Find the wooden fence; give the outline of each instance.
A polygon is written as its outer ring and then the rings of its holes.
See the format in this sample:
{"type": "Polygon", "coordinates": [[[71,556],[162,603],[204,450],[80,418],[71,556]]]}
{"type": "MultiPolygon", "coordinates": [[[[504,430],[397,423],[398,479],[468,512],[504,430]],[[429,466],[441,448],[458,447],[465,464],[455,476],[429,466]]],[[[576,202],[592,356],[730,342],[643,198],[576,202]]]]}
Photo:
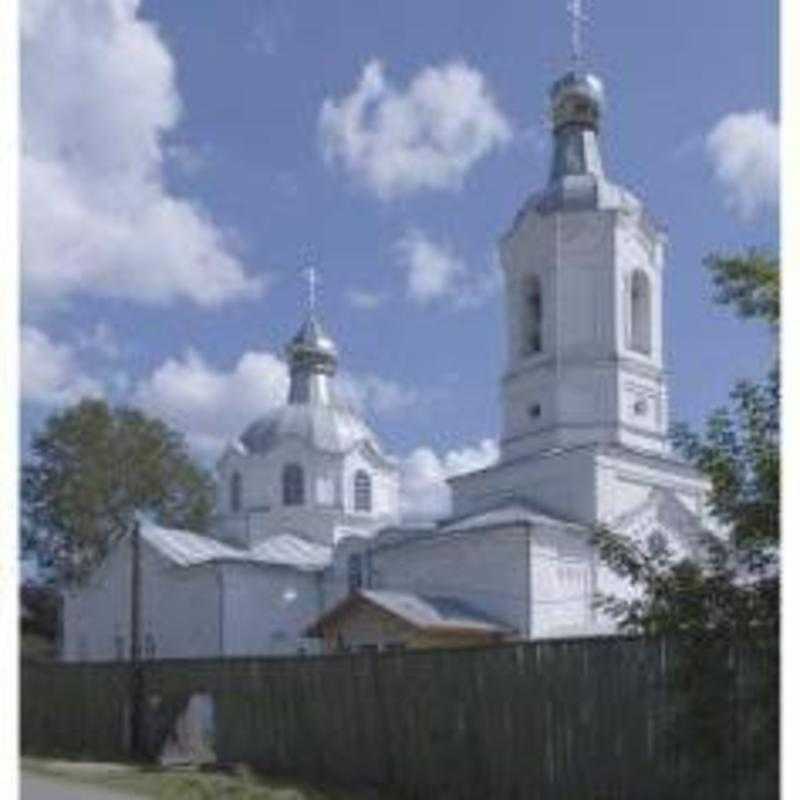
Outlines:
{"type": "MultiPolygon", "coordinates": [[[[778,796],[778,663],[776,642],[746,647],[724,642],[614,638],[506,644],[489,648],[273,659],[181,660],[145,662],[141,676],[145,705],[142,737],[156,753],[171,722],[193,693],[208,693],[214,701],[216,755],[221,762],[243,762],[268,772],[350,787],[381,787],[380,796],[444,800],[560,799],[614,800],[694,798],[769,798],[778,796]]],[[[129,758],[130,667],[125,664],[51,664],[24,662],[21,677],[22,753],[106,759],[129,758]]]]}

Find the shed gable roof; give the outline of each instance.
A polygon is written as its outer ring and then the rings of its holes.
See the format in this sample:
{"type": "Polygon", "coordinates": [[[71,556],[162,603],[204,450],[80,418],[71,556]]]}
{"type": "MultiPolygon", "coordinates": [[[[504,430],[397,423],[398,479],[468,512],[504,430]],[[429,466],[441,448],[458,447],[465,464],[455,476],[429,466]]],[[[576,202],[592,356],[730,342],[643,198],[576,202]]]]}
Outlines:
{"type": "Polygon", "coordinates": [[[307,630],[308,635],[320,636],[325,626],[343,617],[358,605],[366,603],[397,618],[421,631],[443,633],[459,633],[493,635],[512,633],[511,628],[458,598],[439,596],[427,596],[384,590],[358,590],[318,618],[307,630]]]}

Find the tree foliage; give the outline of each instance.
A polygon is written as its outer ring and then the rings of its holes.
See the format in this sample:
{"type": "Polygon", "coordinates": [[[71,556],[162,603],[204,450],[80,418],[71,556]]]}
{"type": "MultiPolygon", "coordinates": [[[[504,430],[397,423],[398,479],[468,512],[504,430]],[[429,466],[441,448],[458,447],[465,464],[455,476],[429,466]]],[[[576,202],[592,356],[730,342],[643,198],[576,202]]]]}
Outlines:
{"type": "Polygon", "coordinates": [[[780,272],[778,259],[769,253],[758,249],[752,249],[744,253],[729,255],[713,254],[707,257],[704,263],[709,270],[716,290],[716,301],[724,305],[732,305],[739,316],[747,319],[754,318],[767,322],[770,326],[778,326],[780,318],[780,272]]]}
{"type": "Polygon", "coordinates": [[[30,459],[22,467],[22,548],[37,555],[40,564],[50,569],[56,578],[67,581],[81,581],[106,554],[111,546],[130,531],[137,512],[148,514],[160,524],[203,532],[213,509],[214,485],[210,475],[190,458],[183,437],[160,421],[128,407],[111,408],[102,400],[83,400],[78,404],[50,416],[33,440],[30,459]]]}
{"type": "MultiPolygon", "coordinates": [[[[629,632],[706,634],[710,632],[738,638],[777,634],[779,622],[780,465],[780,386],[777,366],[773,366],[764,382],[740,381],[731,392],[729,406],[712,412],[702,433],[681,424],[671,432],[675,449],[711,480],[710,509],[727,535],[706,534],[700,545],[698,561],[679,560],[664,546],[639,543],[614,531],[599,530],[594,537],[602,560],[615,573],[631,582],[638,590],[633,597],[600,596],[596,604],[617,621],[621,629],[629,632]]],[[[762,252],[752,251],[739,257],[712,256],[707,261],[721,303],[734,306],[740,316],[761,320],[777,331],[780,316],[778,262],[762,252]]]]}

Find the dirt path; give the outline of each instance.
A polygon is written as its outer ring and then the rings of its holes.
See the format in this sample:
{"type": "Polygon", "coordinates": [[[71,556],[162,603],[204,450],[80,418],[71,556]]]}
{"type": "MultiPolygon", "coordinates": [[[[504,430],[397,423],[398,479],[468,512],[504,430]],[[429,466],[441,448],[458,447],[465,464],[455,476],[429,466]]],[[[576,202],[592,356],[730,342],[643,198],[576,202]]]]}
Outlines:
{"type": "Polygon", "coordinates": [[[117,792],[102,788],[89,786],[31,774],[23,772],[20,777],[20,800],[140,800],[144,796],[117,792]]]}

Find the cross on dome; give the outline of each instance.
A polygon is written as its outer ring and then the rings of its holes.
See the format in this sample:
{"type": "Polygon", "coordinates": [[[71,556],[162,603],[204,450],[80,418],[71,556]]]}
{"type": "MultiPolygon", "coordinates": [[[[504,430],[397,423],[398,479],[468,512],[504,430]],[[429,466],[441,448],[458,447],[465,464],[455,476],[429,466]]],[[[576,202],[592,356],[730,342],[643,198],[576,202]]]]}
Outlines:
{"type": "Polygon", "coordinates": [[[315,312],[317,303],[317,292],[319,281],[317,270],[316,268],[319,262],[318,254],[315,248],[311,245],[305,245],[301,252],[301,262],[304,268],[302,272],[308,284],[308,310],[310,315],[313,316],[315,312]]]}
{"type": "Polygon", "coordinates": [[[588,17],[583,11],[583,5],[582,0],[568,0],[567,9],[572,25],[572,59],[574,67],[577,68],[581,65],[584,56],[583,49],[583,31],[582,26],[588,22],[588,17]]]}
{"type": "Polygon", "coordinates": [[[316,304],[317,294],[316,294],[318,279],[316,270],[313,266],[307,268],[304,272],[308,282],[308,305],[309,313],[313,315],[316,309],[316,304]]]}

